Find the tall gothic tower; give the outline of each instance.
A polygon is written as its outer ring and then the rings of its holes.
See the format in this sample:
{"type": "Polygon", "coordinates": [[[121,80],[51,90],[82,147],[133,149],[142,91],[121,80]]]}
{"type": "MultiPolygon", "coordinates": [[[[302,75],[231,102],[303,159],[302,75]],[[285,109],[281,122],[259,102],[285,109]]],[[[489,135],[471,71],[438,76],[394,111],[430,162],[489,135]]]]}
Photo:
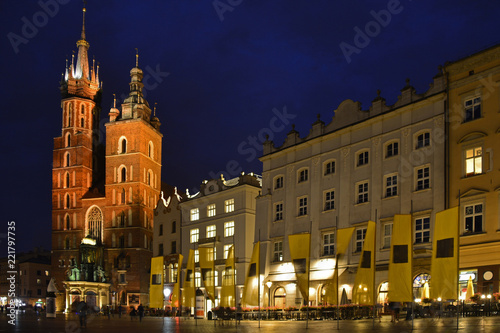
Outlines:
{"type": "MultiPolygon", "coordinates": [[[[91,69],[88,60],[88,54],[89,44],[86,40],[85,31],[85,8],[83,8],[83,24],[80,38],[76,43],[78,50],[76,62],[73,55],[70,65],[66,64],[65,72],[60,83],[61,94],[62,124],[61,136],[54,138],[52,181],[52,270],[57,281],[61,282],[67,279],[67,270],[77,265],[79,254],[79,244],[85,236],[85,218],[82,208],[82,198],[96,182],[99,177],[99,167],[100,163],[99,152],[99,127],[101,91],[98,71],[93,64],[91,69]]],[[[58,286],[61,290],[62,286],[60,282],[58,286]]]]}
{"type": "Polygon", "coordinates": [[[129,96],[122,103],[121,112],[114,106],[109,113],[109,121],[106,125],[106,195],[107,205],[105,213],[110,219],[105,225],[105,243],[112,245],[107,249],[109,263],[113,265],[112,283],[121,304],[130,304],[131,299],[135,302],[148,303],[149,277],[148,272],[152,255],[153,222],[154,210],[160,194],[161,180],[161,153],[162,135],[159,130],[160,124],[159,119],[153,114],[143,95],[143,71],[138,68],[138,55],[136,55],[136,66],[130,70],[131,79],[129,96]]]}
{"type": "Polygon", "coordinates": [[[56,305],[58,310],[72,311],[74,306],[83,298],[90,306],[138,306],[140,302],[147,306],[149,299],[149,270],[152,247],[154,209],[160,195],[161,177],[161,153],[162,135],[159,130],[160,122],[143,96],[143,72],[138,66],[138,54],[136,58],[136,65],[131,71],[130,93],[121,106],[121,112],[114,104],[109,113],[109,121],[106,125],[106,144],[105,153],[101,148],[99,132],[101,86],[95,64],[89,65],[88,58],[89,45],[85,35],[85,11],[84,7],[81,37],[77,42],[78,54],[66,68],[61,84],[62,131],[61,136],[54,139],[53,165],[52,270],[59,292],[56,305]]]}

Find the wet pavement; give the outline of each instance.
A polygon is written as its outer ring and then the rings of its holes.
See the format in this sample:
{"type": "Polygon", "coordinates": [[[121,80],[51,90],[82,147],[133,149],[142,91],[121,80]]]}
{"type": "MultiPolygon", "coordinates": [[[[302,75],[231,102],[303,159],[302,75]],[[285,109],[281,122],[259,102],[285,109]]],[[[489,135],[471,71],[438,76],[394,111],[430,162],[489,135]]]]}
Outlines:
{"type": "MultiPolygon", "coordinates": [[[[78,317],[74,315],[57,315],[57,318],[47,318],[30,315],[17,315],[15,325],[8,324],[9,319],[4,313],[0,317],[0,332],[20,332],[33,333],[37,332],[50,333],[116,333],[139,332],[191,332],[195,333],[214,332],[283,332],[290,333],[310,331],[316,333],[337,331],[337,326],[337,321],[329,320],[307,321],[279,321],[267,320],[259,322],[246,320],[237,325],[232,321],[224,324],[204,319],[195,320],[191,318],[175,318],[145,317],[141,322],[135,317],[133,321],[127,316],[109,318],[102,316],[88,316],[87,328],[80,328],[78,317]]],[[[341,332],[394,332],[403,333],[412,331],[412,321],[401,321],[397,323],[390,323],[390,317],[384,317],[381,322],[368,319],[356,320],[346,320],[338,322],[339,327],[341,332]]],[[[486,333],[500,332],[500,317],[470,317],[466,318],[460,318],[458,331],[466,333],[480,331],[486,333]]],[[[414,320],[413,332],[457,332],[457,318],[425,318],[414,320]]]]}

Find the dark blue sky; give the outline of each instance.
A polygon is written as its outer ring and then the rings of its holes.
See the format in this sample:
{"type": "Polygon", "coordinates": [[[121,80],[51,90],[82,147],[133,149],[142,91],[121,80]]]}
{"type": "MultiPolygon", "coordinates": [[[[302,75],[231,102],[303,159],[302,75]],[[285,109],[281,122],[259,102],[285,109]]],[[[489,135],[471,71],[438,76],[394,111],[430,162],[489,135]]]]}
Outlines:
{"type": "MultiPolygon", "coordinates": [[[[135,47],[140,51],[139,67],[150,74],[147,96],[150,105],[158,102],[157,115],[162,123],[163,143],[162,180],[180,188],[193,190],[201,181],[221,172],[232,173],[236,170],[261,173],[259,142],[268,132],[279,146],[294,122],[301,136],[306,136],[318,113],[327,124],[340,102],[348,98],[362,102],[362,108],[367,109],[380,88],[389,105],[394,103],[407,77],[419,93],[427,89],[440,64],[463,57],[499,42],[498,25],[500,5],[493,1],[333,1],[183,0],[131,1],[123,0],[107,1],[87,0],[86,30],[90,56],[100,63],[100,77],[103,82],[102,116],[106,117],[112,102],[112,94],[119,96],[128,92],[129,71],[135,64],[135,47]],[[368,34],[367,38],[360,37],[358,30],[368,34]]],[[[66,58],[70,59],[80,35],[82,2],[77,0],[0,1],[0,42],[2,117],[0,122],[1,170],[4,179],[1,197],[0,232],[7,232],[7,221],[16,220],[17,251],[24,251],[40,245],[50,249],[51,209],[51,178],[53,138],[61,134],[61,118],[59,84],[66,58]]],[[[5,238],[0,238],[1,254],[6,250],[5,238]]]]}

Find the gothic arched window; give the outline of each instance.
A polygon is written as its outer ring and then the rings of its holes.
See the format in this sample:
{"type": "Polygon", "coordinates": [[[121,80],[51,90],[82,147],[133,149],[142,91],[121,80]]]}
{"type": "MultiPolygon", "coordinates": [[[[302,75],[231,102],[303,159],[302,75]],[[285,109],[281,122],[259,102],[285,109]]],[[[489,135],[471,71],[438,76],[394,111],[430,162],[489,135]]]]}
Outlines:
{"type": "Polygon", "coordinates": [[[127,171],[126,167],[123,167],[120,172],[121,172],[120,182],[126,182],[127,178],[127,171]]]}
{"type": "Polygon", "coordinates": [[[100,243],[101,241],[102,228],[103,220],[103,216],[101,210],[96,206],[92,206],[88,211],[86,221],[86,229],[85,236],[89,236],[96,240],[100,243]]]}
{"type": "Polygon", "coordinates": [[[66,172],[65,177],[65,186],[66,188],[70,187],[70,176],[68,172],[66,172]]]}
{"type": "Polygon", "coordinates": [[[65,220],[65,229],[68,230],[70,229],[70,219],[69,215],[66,215],[65,220]]]}

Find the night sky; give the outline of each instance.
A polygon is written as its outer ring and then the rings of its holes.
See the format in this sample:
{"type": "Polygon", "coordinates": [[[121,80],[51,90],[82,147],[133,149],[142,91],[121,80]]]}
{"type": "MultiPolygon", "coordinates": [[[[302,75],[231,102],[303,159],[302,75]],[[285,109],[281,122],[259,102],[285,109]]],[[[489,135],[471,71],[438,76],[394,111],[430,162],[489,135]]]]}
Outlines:
{"type": "MultiPolygon", "coordinates": [[[[209,0],[107,1],[87,0],[86,37],[90,45],[88,62],[99,61],[103,92],[101,129],[106,121],[114,93],[119,97],[128,93],[129,71],[135,64],[135,48],[139,49],[139,66],[148,77],[146,98],[152,107],[156,101],[163,136],[162,180],[183,190],[187,188],[194,194],[202,180],[216,177],[222,171],[230,178],[240,171],[261,173],[261,144],[267,133],[280,146],[294,123],[302,138],[307,135],[318,114],[328,124],[337,106],[345,99],[360,101],[363,109],[368,109],[379,88],[388,105],[394,104],[408,77],[419,94],[427,89],[440,64],[458,59],[500,42],[498,22],[500,7],[495,1],[347,1],[335,0],[307,1],[209,0]]],[[[6,253],[7,221],[16,221],[16,251],[21,252],[40,245],[50,250],[51,224],[51,181],[53,138],[62,135],[59,83],[66,59],[70,59],[80,35],[82,23],[82,2],[78,0],[0,1],[1,119],[0,123],[1,167],[2,182],[0,218],[0,253],[6,253]]]]}

